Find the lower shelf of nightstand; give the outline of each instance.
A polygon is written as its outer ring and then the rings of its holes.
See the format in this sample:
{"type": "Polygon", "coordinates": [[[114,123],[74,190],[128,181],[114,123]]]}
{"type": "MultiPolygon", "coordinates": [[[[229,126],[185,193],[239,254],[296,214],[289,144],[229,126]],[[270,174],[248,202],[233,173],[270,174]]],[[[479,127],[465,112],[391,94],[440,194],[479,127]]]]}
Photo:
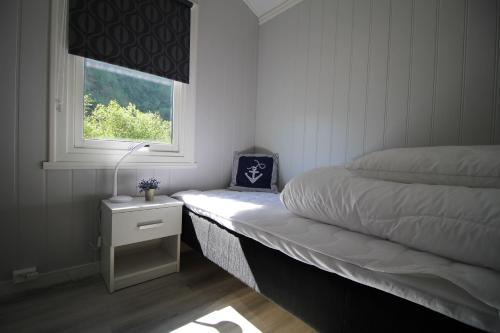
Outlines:
{"type": "Polygon", "coordinates": [[[172,273],[177,271],[177,262],[175,258],[168,254],[162,248],[157,248],[133,253],[123,254],[115,257],[115,274],[114,283],[115,289],[119,289],[168,274],[172,273]]]}
{"type": "Polygon", "coordinates": [[[110,292],[130,286],[179,271],[180,267],[179,258],[180,235],[176,234],[171,236],[119,246],[108,246],[103,243],[103,248],[101,266],[101,272],[107,287],[110,292]]]}

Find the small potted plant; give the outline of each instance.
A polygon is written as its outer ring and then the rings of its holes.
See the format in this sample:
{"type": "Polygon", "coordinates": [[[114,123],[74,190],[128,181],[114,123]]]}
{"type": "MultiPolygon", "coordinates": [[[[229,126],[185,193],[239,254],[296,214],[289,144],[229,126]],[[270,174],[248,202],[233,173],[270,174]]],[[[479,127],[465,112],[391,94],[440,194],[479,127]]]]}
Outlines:
{"type": "Polygon", "coordinates": [[[145,200],[148,201],[154,201],[155,190],[159,189],[159,185],[160,183],[157,179],[153,178],[149,178],[151,179],[145,180],[144,179],[139,182],[138,188],[139,188],[141,193],[145,191],[145,200]]]}

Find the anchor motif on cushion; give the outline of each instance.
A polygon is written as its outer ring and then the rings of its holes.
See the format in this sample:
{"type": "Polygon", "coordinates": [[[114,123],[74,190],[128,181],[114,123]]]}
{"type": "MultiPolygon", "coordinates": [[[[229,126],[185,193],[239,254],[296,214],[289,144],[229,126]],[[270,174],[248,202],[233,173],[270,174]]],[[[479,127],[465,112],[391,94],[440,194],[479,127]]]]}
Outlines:
{"type": "Polygon", "coordinates": [[[263,174],[259,171],[257,170],[260,169],[262,170],[266,168],[266,166],[265,164],[258,161],[259,160],[255,160],[253,161],[257,164],[246,169],[249,170],[247,174],[246,172],[245,175],[249,181],[253,184],[260,178],[261,178],[263,174]],[[248,175],[251,174],[251,176],[248,175]]]}

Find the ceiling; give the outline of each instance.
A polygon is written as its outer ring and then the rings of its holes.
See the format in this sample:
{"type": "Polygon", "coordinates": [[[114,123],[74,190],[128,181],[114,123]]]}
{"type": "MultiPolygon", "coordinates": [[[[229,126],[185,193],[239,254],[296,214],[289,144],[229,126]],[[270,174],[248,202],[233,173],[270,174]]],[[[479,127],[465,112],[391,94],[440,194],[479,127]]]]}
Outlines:
{"type": "Polygon", "coordinates": [[[277,15],[298,3],[303,0],[243,0],[247,5],[255,14],[259,20],[259,24],[262,24],[277,15]]]}

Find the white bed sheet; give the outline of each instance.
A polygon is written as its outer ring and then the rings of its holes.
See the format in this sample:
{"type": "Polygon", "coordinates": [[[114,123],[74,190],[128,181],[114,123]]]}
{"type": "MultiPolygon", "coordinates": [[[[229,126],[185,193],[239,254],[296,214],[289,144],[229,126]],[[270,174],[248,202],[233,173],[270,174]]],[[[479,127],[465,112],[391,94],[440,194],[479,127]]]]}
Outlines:
{"type": "Polygon", "coordinates": [[[275,193],[240,192],[225,190],[203,191],[186,191],[177,193],[173,196],[184,201],[187,207],[196,213],[211,218],[229,229],[251,238],[269,247],[280,251],[296,259],[363,284],[382,290],[414,302],[475,327],[493,332],[500,332],[500,274],[492,270],[452,261],[424,252],[416,251],[399,244],[300,217],[288,212],[275,193]]]}

